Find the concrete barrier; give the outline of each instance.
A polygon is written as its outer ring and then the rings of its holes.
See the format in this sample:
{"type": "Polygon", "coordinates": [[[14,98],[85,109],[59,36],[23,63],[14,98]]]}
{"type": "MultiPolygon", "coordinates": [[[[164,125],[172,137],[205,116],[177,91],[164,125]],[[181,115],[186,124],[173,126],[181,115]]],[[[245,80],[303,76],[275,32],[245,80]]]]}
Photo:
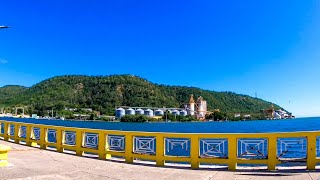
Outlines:
{"type": "Polygon", "coordinates": [[[277,165],[292,161],[293,163],[299,161],[305,163],[308,170],[314,170],[317,163],[320,163],[320,131],[306,132],[261,133],[174,133],[152,132],[135,132],[93,129],[34,124],[0,120],[0,137],[6,141],[25,144],[29,146],[36,144],[42,149],[55,148],[57,152],[74,151],[76,155],[81,156],[85,153],[89,153],[98,155],[100,159],[108,159],[113,156],[116,157],[121,157],[128,163],[132,163],[136,160],[143,160],[155,162],[157,166],[166,166],[166,162],[188,163],[192,169],[198,169],[201,164],[227,165],[229,170],[235,171],[238,164],[260,164],[267,165],[269,170],[275,170],[277,165]]]}

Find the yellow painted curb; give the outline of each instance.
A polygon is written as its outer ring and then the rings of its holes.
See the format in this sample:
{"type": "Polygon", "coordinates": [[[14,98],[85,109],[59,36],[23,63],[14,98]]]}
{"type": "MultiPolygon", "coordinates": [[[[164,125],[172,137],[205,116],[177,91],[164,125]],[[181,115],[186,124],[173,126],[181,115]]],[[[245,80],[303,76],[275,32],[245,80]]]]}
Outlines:
{"type": "Polygon", "coordinates": [[[1,145],[0,146],[0,167],[3,167],[8,165],[8,151],[12,150],[11,149],[9,146],[1,145]]]}

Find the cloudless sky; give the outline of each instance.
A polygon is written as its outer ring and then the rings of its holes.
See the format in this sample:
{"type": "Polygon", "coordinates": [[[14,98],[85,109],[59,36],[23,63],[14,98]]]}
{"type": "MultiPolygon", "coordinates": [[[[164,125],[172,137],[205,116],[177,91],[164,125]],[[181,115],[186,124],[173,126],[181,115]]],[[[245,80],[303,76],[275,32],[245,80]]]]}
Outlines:
{"type": "Polygon", "coordinates": [[[65,1],[60,0],[42,1],[38,0],[30,1],[11,0],[0,2],[0,25],[10,25],[11,29],[0,29],[0,86],[11,84],[31,86],[47,78],[59,75],[74,74],[91,75],[134,74],[160,84],[193,86],[216,91],[232,91],[253,96],[257,93],[258,97],[278,104],[298,116],[320,116],[320,0],[280,0],[258,1],[254,0],[234,1],[205,0],[201,1],[191,0],[176,1],[172,0],[152,1],[148,0],[132,1],[117,0],[65,1]]]}

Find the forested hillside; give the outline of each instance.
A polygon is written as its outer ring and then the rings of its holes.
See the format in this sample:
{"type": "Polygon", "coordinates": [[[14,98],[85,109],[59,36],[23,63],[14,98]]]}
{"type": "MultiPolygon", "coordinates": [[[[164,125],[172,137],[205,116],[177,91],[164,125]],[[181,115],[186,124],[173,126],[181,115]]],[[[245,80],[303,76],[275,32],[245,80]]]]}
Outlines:
{"type": "Polygon", "coordinates": [[[16,86],[8,85],[10,86],[5,86],[1,88],[0,89],[0,107],[3,106],[9,106],[21,103],[21,95],[22,95],[26,92],[28,88],[21,86],[16,86]]]}
{"type": "MultiPolygon", "coordinates": [[[[57,111],[63,111],[64,108],[92,108],[105,114],[113,115],[115,106],[141,106],[164,107],[180,107],[183,103],[188,102],[191,93],[196,97],[201,96],[207,101],[209,110],[218,109],[227,113],[258,113],[263,109],[271,108],[272,103],[245,95],[242,95],[230,92],[219,92],[204,90],[193,87],[175,86],[157,85],[139,77],[128,75],[115,75],[113,76],[62,76],[50,78],[29,88],[18,86],[7,86],[0,88],[0,107],[27,106],[30,113],[45,114],[50,109],[54,109],[57,111]]],[[[280,107],[275,105],[276,109],[280,107]]]]}

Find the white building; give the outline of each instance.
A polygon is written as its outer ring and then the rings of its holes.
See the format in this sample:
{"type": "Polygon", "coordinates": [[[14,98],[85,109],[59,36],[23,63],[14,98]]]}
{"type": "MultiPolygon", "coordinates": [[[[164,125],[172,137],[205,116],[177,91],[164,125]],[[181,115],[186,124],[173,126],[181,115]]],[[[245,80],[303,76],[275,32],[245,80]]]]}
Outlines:
{"type": "Polygon", "coordinates": [[[277,110],[276,109],[275,114],[277,114],[281,117],[279,118],[277,119],[284,119],[289,117],[289,115],[286,111],[282,110],[277,110]]]}
{"type": "Polygon", "coordinates": [[[205,118],[205,116],[207,113],[207,103],[201,96],[197,98],[197,100],[195,103],[194,97],[195,96],[191,95],[189,101],[189,105],[188,103],[187,110],[189,115],[195,115],[197,118],[202,119],[200,118],[205,118]]]}

